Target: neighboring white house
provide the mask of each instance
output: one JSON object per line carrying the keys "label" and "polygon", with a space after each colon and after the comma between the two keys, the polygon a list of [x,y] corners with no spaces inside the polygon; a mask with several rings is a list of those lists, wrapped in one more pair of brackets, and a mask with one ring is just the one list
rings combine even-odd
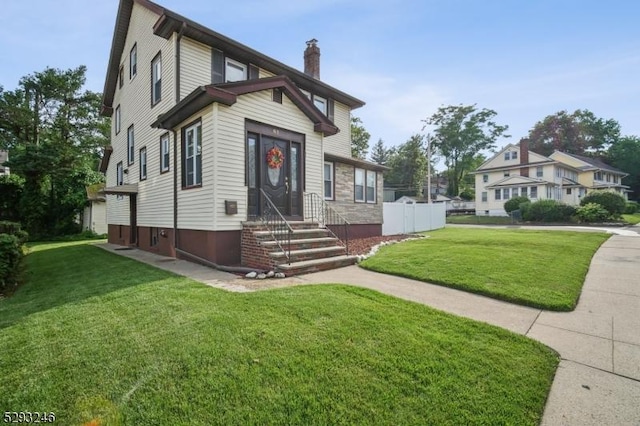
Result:
{"label": "neighboring white house", "polygon": [[112,118],[111,147],[106,150],[100,169],[106,173],[107,215],[109,243],[129,245],[171,256],[185,252],[218,264],[229,265],[245,263],[243,237],[252,230],[245,223],[264,217],[268,199],[289,222],[307,220],[311,207],[324,202],[350,221],[349,233],[351,237],[382,235],[382,166],[350,157],[350,112],[365,103],[320,81],[320,51],[315,40],[308,41],[304,56],[304,73],[295,69],[147,0],[120,0],[103,94],[103,113]]}
{"label": "neighboring white house", "polygon": [[526,143],[520,142],[519,145],[510,144],[484,163],[475,172],[476,204],[476,215],[506,216],[504,202],[516,196],[527,196],[530,200],[551,199],[571,205],[579,205],[581,198],[592,190],[609,189],[618,192],[626,198],[628,188],[620,182],[627,174],[595,159],[557,151],[548,157],[529,151]]}
{"label": "neighboring white house", "polygon": [[84,209],[82,217],[82,224],[83,230],[89,230],[99,235],[107,234],[108,230],[107,226],[106,209],[106,197],[99,192],[104,189],[104,184],[97,184],[86,187],[87,197],[87,203]]}

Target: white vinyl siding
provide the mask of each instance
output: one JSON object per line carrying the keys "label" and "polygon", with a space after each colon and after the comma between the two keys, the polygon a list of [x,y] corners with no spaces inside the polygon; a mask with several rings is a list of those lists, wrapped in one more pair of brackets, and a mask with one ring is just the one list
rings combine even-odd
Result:
{"label": "white vinyl siding", "polygon": [[351,157],[350,128],[350,111],[349,107],[334,100],[334,124],[340,129],[339,133],[324,138],[324,151],[328,153],[350,158]]}
{"label": "white vinyl siding", "polygon": [[211,84],[211,47],[210,47],[186,37],[181,40],[180,77],[180,95],[182,99],[194,91],[197,87],[209,84]]}
{"label": "white vinyl siding", "polygon": [[[131,21],[123,52],[119,62],[124,65],[124,84],[121,89],[115,91],[113,105],[120,105],[123,130],[116,135],[114,125],[111,134],[111,142],[114,149],[106,175],[107,186],[114,186],[116,182],[116,164],[121,161],[127,167],[127,126],[135,124],[135,140],[139,146],[147,146],[147,180],[139,182],[140,168],[140,161],[128,167],[128,173],[124,175],[124,184],[132,184],[139,183],[137,214],[138,225],[165,228],[173,227],[173,173],[159,174],[160,166],[160,145],[157,141],[167,130],[153,129],[149,124],[161,111],[165,111],[174,105],[175,97],[164,95],[152,111],[150,101],[151,73],[148,67],[158,52],[162,51],[162,84],[165,88],[174,87],[174,53],[175,35],[166,40],[153,34],[152,28],[160,16],[133,1]],[[119,197],[113,195],[107,195],[107,215],[109,224],[122,225],[129,225],[129,196]],[[134,44],[137,44],[137,76],[131,80],[127,78],[129,62],[129,54]]]}

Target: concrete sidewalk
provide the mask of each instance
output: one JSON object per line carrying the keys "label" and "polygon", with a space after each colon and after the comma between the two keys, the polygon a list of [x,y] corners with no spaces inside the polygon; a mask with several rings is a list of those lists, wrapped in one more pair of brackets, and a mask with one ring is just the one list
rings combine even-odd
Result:
{"label": "concrete sidewalk", "polygon": [[116,245],[100,245],[106,249],[203,282],[209,285],[231,291],[246,291],[300,284],[341,283],[368,288],[404,299],[420,303],[451,313],[499,326],[542,342],[558,351],[562,359],[554,380],[542,421],[542,425],[640,425],[640,226],[620,230],[601,246],[592,261],[577,308],[572,312],[564,313],[550,312],[516,305],[444,287],[369,271],[353,266],[278,280],[248,280],[187,262],[159,256],[137,250],[115,251]]}

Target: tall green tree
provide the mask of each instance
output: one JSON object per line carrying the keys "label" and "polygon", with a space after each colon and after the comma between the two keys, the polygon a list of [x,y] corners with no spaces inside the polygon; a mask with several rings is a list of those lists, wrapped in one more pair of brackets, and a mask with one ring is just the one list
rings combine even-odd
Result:
{"label": "tall green tree", "polygon": [[353,116],[351,118],[350,132],[351,130],[351,151],[352,157],[361,159],[365,159],[368,151],[370,136],[369,132],[367,132],[360,118]]}
{"label": "tall green tree", "polygon": [[391,169],[384,175],[385,185],[396,189],[396,195],[415,195],[419,197],[423,195],[423,186],[427,171],[427,162],[423,135],[415,134],[408,141],[392,150],[387,165]]}
{"label": "tall green tree", "polygon": [[454,196],[459,195],[464,177],[468,172],[472,170],[474,158],[480,151],[494,149],[496,140],[501,137],[510,137],[504,133],[508,130],[508,125],[498,125],[494,120],[497,113],[492,110],[484,108],[480,110],[474,105],[466,106],[462,105],[442,106],[431,116],[423,121],[425,125],[423,131],[429,126],[433,126],[432,147],[444,160],[448,173],[449,182],[447,193]]}
{"label": "tall green tree", "polygon": [[618,142],[610,147],[607,153],[606,160],[609,164],[629,174],[627,177],[623,178],[622,183],[629,186],[632,192],[630,198],[640,201],[640,138],[636,136],[626,136],[621,138]]}
{"label": "tall green tree", "polygon": [[62,70],[48,68],[22,78],[14,91],[0,90],[0,149],[9,149],[11,172],[25,178],[24,187],[20,202],[21,217],[25,228],[33,235],[54,235],[74,231],[76,217],[81,212],[85,202],[85,186],[102,179],[96,170],[101,153],[108,142],[109,120],[100,115],[101,95],[84,89],[86,68],[82,66],[74,69]]}
{"label": "tall green tree", "polygon": [[571,113],[561,111],[546,117],[541,121],[537,122],[524,140],[528,141],[530,150],[542,155],[549,156],[556,150],[574,154],[603,155],[608,148],[616,143],[620,137],[620,125],[616,120],[599,118],[592,111],[579,109]]}
{"label": "tall green tree", "polygon": [[389,160],[390,155],[390,151],[384,146],[384,141],[380,138],[373,147],[371,153],[370,157],[371,161],[377,164],[382,165],[386,165]]}

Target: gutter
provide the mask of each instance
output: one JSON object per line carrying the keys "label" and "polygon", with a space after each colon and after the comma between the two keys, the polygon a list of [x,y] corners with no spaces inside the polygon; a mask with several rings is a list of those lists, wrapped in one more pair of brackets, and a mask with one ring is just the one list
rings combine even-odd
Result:
{"label": "gutter", "polygon": [[[177,160],[178,151],[177,146],[177,132],[173,128],[173,156],[174,160],[173,171],[173,203],[174,207],[173,240],[174,248],[177,254],[179,241],[178,236],[178,190],[177,185],[178,181],[177,168],[178,163]],[[184,21],[176,38],[175,45],[175,104],[179,103],[180,99],[180,42],[187,25]]]}

